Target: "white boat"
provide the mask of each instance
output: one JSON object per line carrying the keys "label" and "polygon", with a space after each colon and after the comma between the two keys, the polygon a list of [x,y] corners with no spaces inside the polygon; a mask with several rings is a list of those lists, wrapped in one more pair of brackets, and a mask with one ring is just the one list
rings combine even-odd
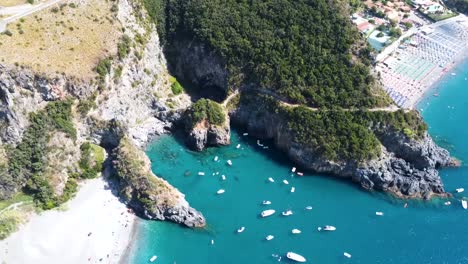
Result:
{"label": "white boat", "polygon": [[273,178],[269,177],[268,180],[268,181],[273,183],[274,182],[275,182]]}
{"label": "white boat", "polygon": [[235,147],[238,149],[242,146],[239,144]]}
{"label": "white boat", "polygon": [[382,212],[376,212],[375,214],[378,216],[382,216],[385,214]]}
{"label": "white boat", "polygon": [[154,262],[157,258],[157,256],[155,255],[151,257],[149,261],[152,262]]}
{"label": "white boat", "polygon": [[212,238],[211,242],[211,245],[214,245],[214,240]]}
{"label": "white boat", "polygon": [[336,229],[336,227],[327,225],[325,226],[324,226],[323,230],[328,231],[335,231]]}
{"label": "white boat", "polygon": [[271,205],[271,201],[265,200],[261,203],[264,205]]}
{"label": "white boat", "polygon": [[225,190],[223,189],[221,189],[217,191],[217,194],[221,194],[225,193]]}
{"label": "white boat", "polygon": [[263,217],[267,217],[273,215],[275,212],[275,210],[271,209],[263,211],[261,213],[262,218]]}
{"label": "white boat", "polygon": [[352,257],[351,254],[350,254],[346,252],[345,251],[343,255],[348,258],[351,258]]}
{"label": "white boat", "polygon": [[283,180],[283,183],[287,185],[290,183],[286,180]]}
{"label": "white boat", "polygon": [[317,230],[320,231],[322,230],[322,227],[318,227]]}
{"label": "white boat", "polygon": [[282,212],[283,217],[284,216],[289,216],[293,214],[294,213],[290,210],[286,210],[288,211]]}
{"label": "white boat", "polygon": [[294,172],[292,173],[296,172],[296,167],[293,167],[291,170],[291,172]]}
{"label": "white boat", "polygon": [[300,234],[301,232],[301,230],[297,229],[292,229],[291,233],[294,234]]}
{"label": "white boat", "polygon": [[200,176],[204,176],[206,174],[203,172],[198,172],[199,177]]}
{"label": "white boat", "polygon": [[245,227],[241,226],[243,227],[240,227],[237,231],[238,233],[242,233],[245,229]]}
{"label": "white boat", "polygon": [[230,166],[232,166],[232,161],[231,160],[227,160],[227,164]]}
{"label": "white boat", "polygon": [[293,193],[295,192],[295,187],[291,187],[291,188],[290,192]]}
{"label": "white boat", "polygon": [[314,208],[311,206],[306,206],[305,209],[307,210],[311,210]]}
{"label": "white boat", "polygon": [[455,73],[451,73],[452,76],[455,76],[457,74]]}
{"label": "white boat", "polygon": [[219,157],[217,156],[215,156],[214,159],[215,162],[219,160]]}
{"label": "white boat", "polygon": [[302,256],[296,253],[292,252],[287,252],[286,257],[291,260],[298,262],[302,262],[300,263],[306,262],[306,259]]}
{"label": "white boat", "polygon": [[301,172],[297,172],[298,177],[299,176],[303,176],[304,174]]}
{"label": "white boat", "polygon": [[226,180],[226,176],[224,175],[221,176],[221,177],[224,182]]}
{"label": "white boat", "polygon": [[248,133],[243,133],[243,136],[248,136]]}
{"label": "white boat", "polygon": [[257,145],[263,147],[264,145],[260,143],[260,140],[257,140]]}
{"label": "white boat", "polygon": [[457,188],[456,191],[458,193],[464,192],[464,188]]}
{"label": "white boat", "polygon": [[462,200],[461,204],[462,202],[462,206],[465,210],[468,209],[468,204],[466,200]]}
{"label": "white boat", "polygon": [[450,203],[452,202],[448,201],[444,203],[444,205],[448,205],[447,206],[452,204]]}
{"label": "white boat", "polygon": [[274,240],[274,236],[272,235],[268,235],[265,239],[268,241],[272,240],[273,238]]}

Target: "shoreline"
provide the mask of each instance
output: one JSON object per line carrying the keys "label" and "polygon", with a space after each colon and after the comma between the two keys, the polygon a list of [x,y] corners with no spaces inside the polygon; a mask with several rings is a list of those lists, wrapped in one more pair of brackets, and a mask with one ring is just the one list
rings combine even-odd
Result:
{"label": "shoreline", "polygon": [[429,85],[428,86],[423,92],[419,98],[415,101],[413,105],[411,105],[410,109],[413,109],[418,110],[418,105],[423,101],[432,96],[432,92],[438,90],[439,86],[444,79],[451,74],[451,70],[455,69],[459,66],[467,61],[468,61],[468,47],[465,51],[461,52],[457,59],[452,62],[449,66],[445,68],[445,71],[444,71],[436,77],[436,80]]}
{"label": "shoreline", "polygon": [[21,226],[19,230],[0,242],[0,260],[6,263],[42,263],[46,264],[61,263],[73,264],[86,263],[119,263],[131,245],[132,238],[135,237],[137,217],[129,212],[125,204],[121,203],[118,197],[113,194],[104,178],[100,177],[95,179],[85,181],[80,187],[78,192],[74,198],[65,204],[68,208],[64,211],[58,210],[52,210],[32,215],[27,223]]}

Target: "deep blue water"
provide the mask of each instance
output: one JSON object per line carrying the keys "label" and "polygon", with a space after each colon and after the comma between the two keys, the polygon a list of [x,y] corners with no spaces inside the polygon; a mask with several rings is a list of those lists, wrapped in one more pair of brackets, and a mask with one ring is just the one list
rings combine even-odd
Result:
{"label": "deep blue water", "polygon": [[[309,263],[376,263],[389,264],[420,263],[468,263],[468,211],[463,210],[458,199],[462,197],[458,194],[452,201],[452,206],[443,206],[443,200],[409,202],[408,208],[404,208],[404,202],[380,193],[368,193],[349,181],[321,175],[307,174],[303,177],[292,177],[290,171],[293,165],[279,151],[257,147],[255,138],[245,137],[239,132],[232,132],[233,144],[227,147],[211,149],[203,153],[190,152],[171,136],[162,136],[148,148],[147,153],[152,161],[153,171],[184,192],[191,205],[204,213],[209,225],[203,230],[191,230],[171,223],[142,221],[131,251],[131,264],[149,263],[151,255],[158,255],[157,263],[279,263],[271,254],[283,255],[290,250],[307,257]],[[436,141],[447,148],[459,159],[468,161],[468,80],[468,60],[453,70],[457,76],[448,75],[440,82],[438,90],[439,97],[429,96],[419,104],[424,116]],[[468,191],[468,169],[464,166],[456,169],[444,169],[441,173],[447,190],[451,191],[458,187],[465,187]],[[332,233],[318,232],[316,228],[327,224],[337,226],[337,231]],[[267,208],[275,209],[277,214],[268,218],[260,218],[259,213]],[[280,212],[291,208],[294,214],[288,217],[280,216]],[[290,234],[293,227],[303,231],[298,235]],[[246,226],[245,232],[239,234],[234,232],[241,226]],[[271,206],[260,205],[262,200],[272,200]],[[216,196],[216,191],[222,187],[227,193]],[[264,239],[270,233],[276,238],[270,242]],[[342,257],[345,251],[353,255],[351,259]],[[384,211],[384,217],[375,216],[376,211]],[[233,167],[226,166],[227,158],[233,161]],[[275,178],[276,183],[267,183],[267,177]],[[308,205],[314,206],[310,212],[303,209]],[[198,171],[206,172],[206,176],[197,176]],[[226,174],[227,181],[221,181],[221,174]],[[220,162],[213,162],[214,156],[219,156]],[[281,183],[282,179],[287,179],[291,185]],[[295,193],[290,193],[290,186],[296,187]],[[242,148],[235,149],[239,142]],[[282,258],[281,263],[290,263]],[[209,243],[213,238],[215,245]],[[219,175],[211,174],[220,171]]]}

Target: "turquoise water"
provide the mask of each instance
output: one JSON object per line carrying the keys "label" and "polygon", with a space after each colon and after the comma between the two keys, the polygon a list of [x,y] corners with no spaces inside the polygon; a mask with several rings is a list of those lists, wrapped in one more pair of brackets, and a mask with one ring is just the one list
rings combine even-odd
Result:
{"label": "turquoise water", "polygon": [[[404,203],[380,193],[370,193],[347,181],[321,175],[307,174],[303,177],[292,177],[290,171],[293,165],[280,153],[272,149],[264,149],[256,146],[256,139],[242,136],[242,131],[232,133],[233,142],[231,146],[209,150],[203,153],[190,152],[171,136],[162,136],[148,148],[147,153],[152,161],[154,172],[167,180],[182,191],[192,206],[203,212],[209,223],[205,230],[191,230],[171,223],[144,221],[140,224],[136,240],[130,254],[131,263],[148,263],[152,255],[158,255],[157,263],[279,263],[271,254],[283,255],[289,251],[293,251],[306,257],[309,263],[380,263],[385,264],[422,263],[468,263],[468,211],[463,210],[459,202],[455,199],[452,206],[443,206],[443,200],[427,202],[410,201],[408,208],[404,208]],[[454,69],[456,76],[447,75],[440,83],[439,97],[429,97],[420,104],[431,133],[439,143],[447,147],[461,160],[468,160],[468,82],[464,78],[468,77],[468,61]],[[447,191],[461,186],[468,189],[468,168],[441,170]],[[260,218],[258,213],[268,208],[276,209],[277,214],[268,218]],[[336,225],[337,231],[329,233],[317,232],[317,226]],[[281,216],[280,212],[291,208],[294,214],[288,217]],[[298,235],[290,234],[293,227],[303,231]],[[221,188],[226,189],[225,195],[216,195],[216,191]],[[264,239],[269,233],[276,238],[270,242]],[[240,226],[247,227],[242,234],[235,233]],[[261,205],[262,200],[269,200],[273,203],[269,206]],[[352,259],[344,258],[343,251],[352,254]],[[374,216],[376,211],[383,211],[385,215],[381,217]],[[226,165],[226,159],[232,159],[233,167]],[[266,182],[268,177],[275,178],[275,183]],[[303,210],[308,205],[314,206],[312,211]],[[227,181],[221,181],[221,174],[226,174]],[[198,171],[204,171],[206,176],[197,176]],[[214,156],[219,156],[220,162],[213,162]],[[286,178],[290,183],[287,187],[282,182]],[[297,189],[294,193],[289,192],[292,185]],[[280,263],[291,263],[283,258]],[[235,149],[238,142],[242,148]],[[217,171],[220,175],[211,175]]]}

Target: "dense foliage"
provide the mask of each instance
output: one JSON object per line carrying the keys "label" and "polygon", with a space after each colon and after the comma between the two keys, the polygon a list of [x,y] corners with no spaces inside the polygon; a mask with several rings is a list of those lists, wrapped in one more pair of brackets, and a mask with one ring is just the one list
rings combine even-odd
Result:
{"label": "dense foliage", "polygon": [[81,152],[81,158],[79,162],[80,169],[82,169],[81,178],[87,179],[91,179],[97,177],[98,173],[102,172],[102,167],[104,160],[104,150],[100,147],[96,145],[87,142],[82,144],[80,148]]}
{"label": "dense foliage", "polygon": [[[26,182],[26,193],[32,195],[37,204],[44,209],[48,209],[57,206],[68,194],[64,191],[64,197],[55,197],[52,188],[49,183],[42,175],[46,166],[45,162],[45,158],[47,150],[47,143],[49,139],[51,131],[56,130],[64,132],[72,139],[76,139],[76,131],[73,125],[71,111],[72,101],[64,101],[50,102],[44,109],[36,113],[31,113],[30,118],[30,125],[24,134],[21,142],[14,148],[10,149],[8,155],[9,159],[8,172],[5,177],[0,179],[2,185],[12,186],[12,190],[18,189]],[[2,193],[3,198],[7,198],[13,194],[13,191],[9,193]],[[72,183],[66,183],[70,185],[65,190],[73,190]]]}
{"label": "dense foliage", "polygon": [[224,111],[222,107],[217,103],[211,100],[207,99],[201,99],[194,103],[189,111],[189,118],[191,122],[192,126],[193,126],[200,122],[205,120],[209,122],[209,124],[216,125],[222,125],[226,119]]}
{"label": "dense foliage", "polygon": [[351,47],[361,39],[355,28],[350,22],[346,9],[341,7],[344,3],[321,0],[284,0],[250,1],[231,0],[227,1],[215,0],[144,0],[146,8],[158,24],[160,33],[169,44],[181,38],[194,38],[208,45],[224,59],[231,74],[231,86],[239,86],[238,80],[242,75],[243,81],[265,88],[270,89],[294,102],[315,106],[370,107],[385,103],[385,99],[373,96],[370,89],[374,81],[370,75],[368,67],[359,62],[359,58],[354,58],[352,63]]}

